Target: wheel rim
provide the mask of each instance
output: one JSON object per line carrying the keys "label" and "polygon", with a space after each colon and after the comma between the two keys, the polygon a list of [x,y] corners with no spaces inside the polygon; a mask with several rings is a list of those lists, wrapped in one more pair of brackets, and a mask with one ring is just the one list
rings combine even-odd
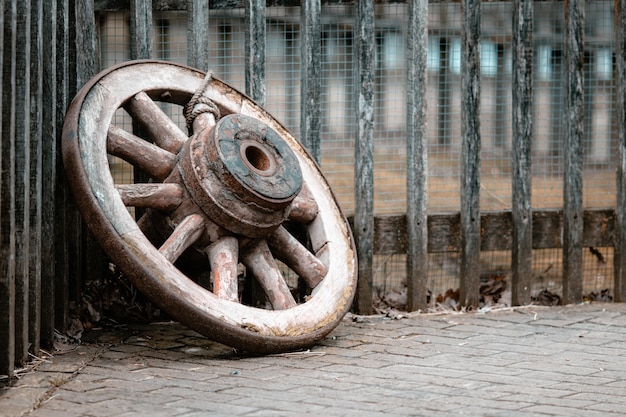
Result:
{"label": "wheel rim", "polygon": [[[312,345],[333,329],[350,308],[356,285],[356,257],[349,228],[326,181],[315,163],[292,135],[269,114],[245,96],[219,80],[210,80],[204,95],[215,102],[223,116],[215,129],[195,131],[191,139],[158,109],[158,101],[185,105],[202,84],[205,75],[188,67],[157,61],[135,61],[114,67],[96,76],[80,91],[68,110],[63,131],[63,155],[65,168],[79,208],[88,225],[108,255],[142,292],[174,318],[212,339],[244,350],[263,353],[296,349]],[[224,209],[210,190],[199,194],[203,182],[191,179],[199,164],[192,161],[207,154],[207,149],[190,150],[195,144],[206,144],[211,134],[220,148],[220,127],[234,125],[241,131],[257,131],[265,126],[271,131],[266,142],[245,134],[236,145],[240,164],[225,169],[230,176],[221,182],[221,191],[232,192],[243,202],[236,210]],[[192,246],[206,256],[214,274],[212,291],[204,288],[185,275],[174,263],[184,251]],[[241,262],[261,286],[273,309],[267,310],[240,303],[236,268]],[[147,172],[153,180],[143,185],[116,186],[108,164],[108,155],[116,155]],[[138,124],[145,124],[156,145],[148,145],[112,124],[116,110],[123,107]],[[280,260],[307,285],[310,295],[306,302],[296,303],[275,260]],[[158,248],[148,239],[149,230],[167,224],[163,245]],[[309,244],[306,248],[286,227],[289,222],[303,229]],[[143,218],[135,222],[126,205],[149,208]],[[261,185],[251,183],[240,176],[242,170],[268,180]],[[278,180],[292,181],[278,191],[267,189]],[[251,214],[240,210],[252,201],[261,208]],[[290,167],[278,175],[277,168]]]}

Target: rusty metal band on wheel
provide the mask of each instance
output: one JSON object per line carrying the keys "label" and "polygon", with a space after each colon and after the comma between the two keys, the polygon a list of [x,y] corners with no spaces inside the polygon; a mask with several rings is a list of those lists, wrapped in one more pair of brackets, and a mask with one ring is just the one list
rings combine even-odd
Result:
{"label": "rusty metal band on wheel", "polygon": [[239,114],[224,116],[213,129],[206,129],[190,139],[183,150],[181,157],[180,168],[183,179],[195,203],[216,223],[230,231],[250,237],[260,237],[265,236],[274,230],[285,220],[287,209],[302,187],[302,175],[297,158],[289,146],[273,129],[256,119]]}

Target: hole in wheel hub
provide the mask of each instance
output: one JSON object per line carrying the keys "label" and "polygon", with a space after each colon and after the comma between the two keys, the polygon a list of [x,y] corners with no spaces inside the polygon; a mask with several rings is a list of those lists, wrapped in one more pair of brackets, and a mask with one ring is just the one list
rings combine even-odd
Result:
{"label": "hole in wheel hub", "polygon": [[240,146],[240,151],[242,160],[251,170],[260,175],[265,176],[272,176],[276,171],[276,160],[270,153],[256,142],[244,139]]}

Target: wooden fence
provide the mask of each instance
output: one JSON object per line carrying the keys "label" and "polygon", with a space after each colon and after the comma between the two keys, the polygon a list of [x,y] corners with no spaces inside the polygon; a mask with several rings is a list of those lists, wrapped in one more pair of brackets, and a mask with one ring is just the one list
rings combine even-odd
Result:
{"label": "wooden fence", "polygon": [[395,1],[289,0],[102,0],[5,0],[0,4],[2,73],[0,83],[2,94],[0,168],[0,375],[10,376],[33,355],[53,344],[56,329],[63,333],[68,323],[70,303],[80,303],[82,277],[98,278],[107,267],[106,261],[84,229],[69,194],[60,160],[60,134],[66,108],[77,90],[99,69],[97,33],[94,18],[97,11],[130,10],[132,59],[151,58],[152,14],[155,10],[186,10],[188,18],[188,64],[201,69],[209,68],[207,19],[210,9],[244,7],[247,26],[245,72],[246,93],[261,104],[265,102],[265,43],[266,7],[300,6],[303,44],[301,59],[301,140],[318,161],[320,157],[320,25],[321,3],[354,4],[354,55],[356,144],[355,149],[355,209],[353,227],[359,259],[359,285],[355,309],[364,314],[372,311],[373,256],[380,253],[407,254],[408,307],[412,310],[426,308],[428,253],[447,249],[460,251],[461,304],[478,305],[480,280],[480,250],[512,250],[512,304],[530,303],[532,249],[562,248],[564,302],[580,302],[582,295],[582,251],[587,246],[614,247],[614,300],[626,301],[626,126],[625,97],[626,0],[615,0],[615,54],[617,68],[619,156],[615,207],[586,211],[582,205],[583,69],[584,1],[570,0],[563,3],[566,86],[563,200],[562,210],[533,210],[531,203],[531,163],[533,80],[533,1],[514,0],[512,22],[513,43],[512,134],[513,140],[512,211],[480,212],[480,75],[481,1],[462,0],[461,134],[462,138],[460,214],[427,213],[426,90],[428,0],[409,0],[407,76],[407,213],[399,216],[374,216],[373,172],[374,150],[374,9],[377,4]]}

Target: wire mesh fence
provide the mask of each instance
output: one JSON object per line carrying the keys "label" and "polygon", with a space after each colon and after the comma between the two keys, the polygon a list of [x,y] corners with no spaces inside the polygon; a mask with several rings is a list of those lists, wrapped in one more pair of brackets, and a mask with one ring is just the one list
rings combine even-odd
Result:
{"label": "wire mesh fence", "polygon": [[[460,3],[437,2],[429,5],[427,88],[428,213],[458,212],[460,208],[461,132],[461,42],[462,16]],[[376,5],[375,67],[374,209],[376,215],[401,214],[406,211],[406,94],[407,4],[393,3]],[[481,180],[481,211],[511,211],[512,139],[512,4],[508,2],[484,2],[482,6],[481,77]],[[564,125],[564,81],[563,2],[536,2],[534,8],[534,48],[532,175],[532,206],[536,209],[560,209],[563,203]],[[321,167],[346,214],[354,213],[355,90],[353,68],[353,35],[355,6],[347,4],[324,4],[322,8],[321,58],[322,62],[321,123]],[[616,80],[613,50],[613,2],[595,1],[586,3],[585,48],[585,93],[583,201],[585,208],[609,208],[615,205]],[[301,48],[300,7],[269,7],[266,16],[266,108],[298,137],[300,131],[300,64]],[[245,91],[245,14],[243,9],[210,10],[209,69],[219,78]],[[186,63],[187,22],[185,11],[163,11],[154,13],[153,54],[155,58]],[[130,59],[128,13],[98,12],[100,60],[102,68]],[[612,288],[612,248],[585,248],[584,259],[584,294],[609,294]],[[459,253],[452,250],[430,254],[428,283],[434,303],[438,296],[459,287]],[[533,253],[533,294],[561,292],[561,249],[535,249]],[[406,283],[406,256],[402,254],[374,255],[374,288],[379,295],[392,291],[400,291]],[[481,268],[485,274],[510,275],[511,254],[508,250],[481,253]],[[132,182],[132,173],[118,161],[110,161],[121,182]],[[127,123],[124,114],[120,114],[120,123]],[[168,108],[172,115],[180,110]]]}

